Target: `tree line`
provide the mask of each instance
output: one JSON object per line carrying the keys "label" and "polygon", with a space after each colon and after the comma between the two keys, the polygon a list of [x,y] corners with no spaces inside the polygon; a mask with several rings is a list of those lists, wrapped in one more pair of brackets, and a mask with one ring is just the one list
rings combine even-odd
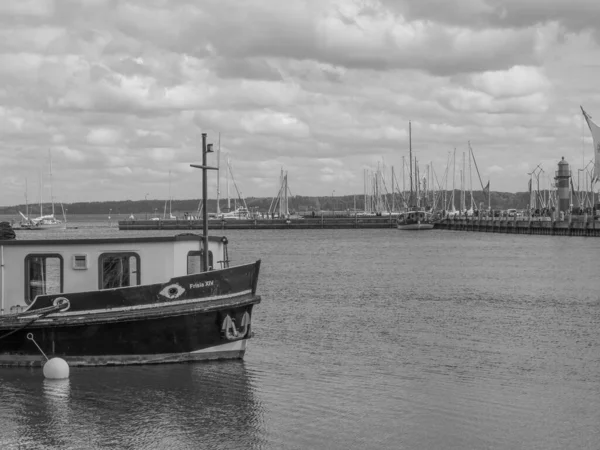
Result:
{"label": "tree line", "polygon": [[[169,215],[169,210],[175,215],[187,213],[194,215],[199,213],[201,206],[201,199],[173,199],[170,204],[165,200],[154,199],[154,200],[87,202],[80,202],[60,204],[55,204],[55,214],[60,217],[64,208],[65,214],[93,214],[134,215],[145,214],[162,216],[165,212]],[[325,210],[364,210],[365,200],[363,194],[340,196],[288,196],[288,210],[298,213]],[[490,201],[492,209],[526,209],[529,201],[529,192],[514,193],[500,192],[490,192]],[[267,213],[275,204],[274,198],[262,197],[249,197],[244,200],[249,209]],[[18,215],[20,211],[25,213],[27,207],[23,204],[0,207],[0,214],[13,214]],[[481,203],[485,210],[488,206],[488,197],[481,191],[474,191],[473,196],[478,208]],[[221,212],[226,212],[240,206],[245,206],[239,201],[230,200],[228,209],[226,200],[221,199],[219,203]],[[393,201],[397,209],[400,199],[397,194],[393,200],[391,194],[386,194],[387,204],[391,206]],[[216,199],[209,199],[207,203],[208,211],[212,213],[217,211]],[[40,214],[39,205],[28,205],[29,213],[34,216]],[[460,209],[460,191],[455,189],[454,196],[455,209]],[[51,213],[51,205],[44,205],[43,215]],[[467,208],[470,208],[470,194],[467,194]],[[450,199],[452,191],[446,191],[446,198]]]}

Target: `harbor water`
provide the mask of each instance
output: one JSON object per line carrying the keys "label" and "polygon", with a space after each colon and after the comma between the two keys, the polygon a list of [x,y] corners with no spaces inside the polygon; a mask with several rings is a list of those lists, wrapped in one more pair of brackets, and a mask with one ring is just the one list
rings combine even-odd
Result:
{"label": "harbor water", "polygon": [[[264,299],[254,309],[252,338],[243,361],[127,367],[72,368],[69,380],[45,381],[40,369],[0,368],[0,448],[5,449],[456,449],[599,449],[600,441],[600,242],[598,238],[510,235],[439,230],[411,232],[388,229],[317,230],[232,230],[227,233],[232,264],[262,259],[258,290]],[[174,232],[140,232],[82,226],[77,229],[19,233],[17,238],[148,235]]]}

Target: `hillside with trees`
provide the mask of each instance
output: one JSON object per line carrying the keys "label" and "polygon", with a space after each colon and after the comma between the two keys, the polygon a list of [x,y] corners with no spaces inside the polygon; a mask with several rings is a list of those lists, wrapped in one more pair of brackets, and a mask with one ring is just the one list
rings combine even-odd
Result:
{"label": "hillside with trees", "polygon": [[[62,205],[66,214],[112,214],[116,216],[125,214],[162,216],[166,206],[168,212],[169,207],[165,199],[150,199],[134,201],[77,202]],[[340,196],[288,196],[288,204],[290,212],[300,213],[320,210],[329,211],[364,210],[364,198],[363,194]],[[523,209],[528,207],[529,192],[510,193],[504,192],[491,192],[490,201],[492,209],[506,209],[510,208]],[[199,199],[174,200],[171,204],[171,212],[176,215],[181,215],[186,212],[193,215],[198,213],[201,203]],[[273,202],[272,198],[247,197],[245,202],[249,209],[267,213]],[[0,207],[0,214],[8,215],[13,214],[18,215],[19,211],[24,213],[26,209],[24,204]],[[487,208],[489,199],[480,191],[473,191],[473,197],[478,205],[483,204],[483,208]],[[216,199],[208,199],[208,212],[216,212]],[[398,194],[394,200],[389,193],[387,197],[387,205],[398,205],[399,201]],[[459,209],[460,190],[456,190],[454,196],[456,209]],[[36,215],[40,213],[38,205],[29,205],[29,211]],[[227,211],[227,200],[220,199],[220,211]],[[55,205],[55,210],[58,216],[62,214],[61,205]],[[45,215],[51,212],[51,205],[45,205],[44,211]],[[241,204],[231,199],[230,204],[232,209]],[[447,200],[452,195],[450,191],[446,193]]]}

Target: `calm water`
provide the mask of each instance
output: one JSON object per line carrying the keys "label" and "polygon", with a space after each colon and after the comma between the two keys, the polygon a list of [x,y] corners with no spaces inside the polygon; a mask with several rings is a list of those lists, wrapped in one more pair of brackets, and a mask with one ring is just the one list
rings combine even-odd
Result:
{"label": "calm water", "polygon": [[[229,231],[230,252],[236,263],[262,258],[260,289],[264,301],[256,307],[252,325],[257,337],[250,342],[244,361],[121,368],[72,368],[69,381],[45,382],[40,369],[0,369],[0,448],[249,449],[598,449],[600,444],[600,287],[598,280],[600,238],[520,236],[439,231],[415,233],[392,230],[307,230],[299,231]],[[50,232],[54,235],[120,235],[114,228],[82,229]]]}

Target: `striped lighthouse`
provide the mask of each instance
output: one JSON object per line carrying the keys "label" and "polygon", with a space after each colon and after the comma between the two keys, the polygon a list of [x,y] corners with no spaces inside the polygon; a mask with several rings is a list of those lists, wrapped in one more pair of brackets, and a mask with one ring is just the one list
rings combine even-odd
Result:
{"label": "striped lighthouse", "polygon": [[556,171],[555,180],[557,189],[558,199],[558,211],[566,214],[570,209],[570,183],[569,183],[571,176],[570,172],[569,165],[562,156],[562,160],[558,164],[558,170]]}

